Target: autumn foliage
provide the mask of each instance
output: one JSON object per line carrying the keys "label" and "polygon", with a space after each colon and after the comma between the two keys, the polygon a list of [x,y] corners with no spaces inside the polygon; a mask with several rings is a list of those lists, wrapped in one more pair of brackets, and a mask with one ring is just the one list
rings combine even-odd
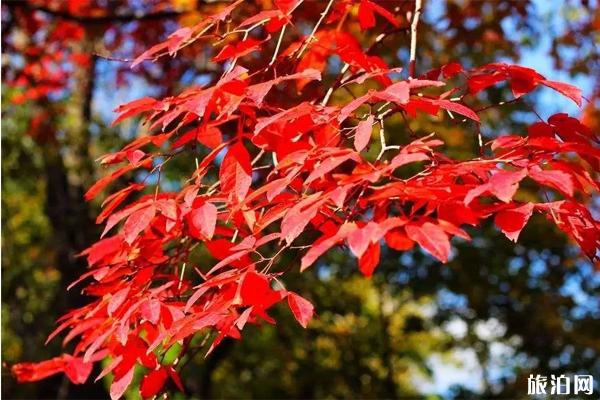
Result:
{"label": "autumn foliage", "polygon": [[[319,11],[304,35],[295,24],[294,12],[305,5],[300,1],[275,1],[277,7],[249,16],[238,15],[239,0],[195,25],[181,28],[140,55],[131,67],[163,57],[173,57],[196,46],[212,50],[212,61],[223,64],[223,74],[211,85],[190,87],[173,96],[158,99],[147,97],[119,106],[115,123],[141,117],[145,131],[123,148],[98,160],[108,171],[85,195],[88,201],[111,189],[114,182],[125,176],[145,176],[106,196],[97,223],[105,225],[102,237],[83,253],[90,267],[74,285],[85,285],[82,291],[93,299],[88,304],[63,316],[48,340],[64,333],[63,344],[74,343],[73,352],[48,361],[14,365],[12,371],[20,381],[35,381],[63,371],[74,384],[87,380],[96,361],[110,360],[96,379],[112,373],[111,398],[120,398],[131,383],[136,366],[145,368],[140,393],[146,398],[162,393],[169,382],[184,392],[179,376],[180,361],[192,347],[207,345],[207,356],[225,337],[240,339],[246,324],[275,323],[268,310],[280,302],[285,304],[301,326],[306,327],[316,311],[304,295],[286,290],[285,273],[294,269],[307,270],[332,248],[343,245],[356,258],[358,269],[368,278],[376,271],[382,245],[401,252],[418,246],[443,263],[452,258],[451,239],[471,239],[464,226],[477,227],[489,219],[514,242],[533,214],[540,214],[571,238],[590,259],[596,260],[600,244],[600,227],[587,206],[598,189],[596,178],[600,165],[597,135],[573,117],[561,113],[529,125],[527,132],[499,133],[493,141],[482,141],[479,114],[498,104],[474,108],[478,94],[497,84],[509,85],[515,101],[544,85],[582,106],[580,89],[548,79],[528,67],[496,63],[468,69],[455,62],[410,77],[411,69],[388,64],[377,53],[377,43],[398,28],[409,29],[412,24],[387,7],[368,0],[318,2]],[[412,132],[409,121],[422,116],[447,119],[470,128],[481,152],[477,158],[456,160],[445,153],[448,146],[433,133]],[[160,184],[161,174],[171,161],[185,157],[191,159],[190,173],[176,190],[166,191]],[[345,18],[357,18],[361,30],[379,32],[371,48],[362,48],[355,34],[343,29]],[[207,251],[215,262],[209,265],[195,265],[193,253]],[[335,93],[350,89],[359,94],[346,104],[335,101]],[[386,121],[399,116],[406,122],[404,130],[387,130]],[[167,365],[162,358],[175,343],[181,344],[180,354]],[[296,264],[282,265],[277,261],[285,251],[299,256]],[[535,186],[536,198],[520,196],[520,185]],[[340,71],[333,81],[321,79],[328,67]],[[387,145],[390,137],[402,137],[403,145]]]}

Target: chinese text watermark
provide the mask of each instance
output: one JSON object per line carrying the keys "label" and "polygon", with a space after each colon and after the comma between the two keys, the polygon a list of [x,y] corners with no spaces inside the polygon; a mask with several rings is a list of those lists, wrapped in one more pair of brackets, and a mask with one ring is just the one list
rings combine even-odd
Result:
{"label": "chinese text watermark", "polygon": [[554,395],[575,395],[582,394],[589,395],[593,394],[593,376],[589,375],[574,375],[572,378],[563,374],[559,375],[550,375],[550,379],[546,376],[537,374],[537,375],[531,374],[528,378],[528,395],[543,395],[547,394]]}

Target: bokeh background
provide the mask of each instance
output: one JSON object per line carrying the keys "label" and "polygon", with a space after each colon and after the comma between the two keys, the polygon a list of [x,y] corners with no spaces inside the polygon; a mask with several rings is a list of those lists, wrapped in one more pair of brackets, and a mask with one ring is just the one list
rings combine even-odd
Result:
{"label": "bokeh background", "polygon": [[[225,342],[206,360],[200,352],[185,369],[186,398],[283,398],[526,397],[528,374],[590,374],[600,381],[600,277],[565,237],[544,220],[533,218],[515,246],[490,224],[480,231],[470,231],[474,242],[454,241],[451,261],[443,266],[417,249],[401,253],[385,250],[378,271],[370,281],[359,274],[353,260],[342,250],[332,251],[323,262],[305,274],[289,274],[286,285],[314,301],[320,316],[304,331],[284,307],[275,309],[277,326],[248,327],[243,340]],[[76,387],[60,376],[38,383],[17,385],[6,367],[18,361],[41,360],[61,353],[60,340],[43,345],[58,316],[85,301],[77,292],[64,289],[85,270],[85,263],[75,256],[98,238],[100,228],[93,223],[101,202],[84,203],[83,192],[104,173],[94,159],[107,152],[116,150],[139,133],[135,120],[111,127],[115,106],[146,95],[167,96],[192,84],[207,83],[220,75],[219,65],[211,62],[212,49],[190,47],[178,56],[130,69],[130,60],[178,28],[195,23],[226,5],[228,1],[170,0],[4,0],[2,4],[2,398],[107,398],[108,378]],[[581,110],[549,89],[539,89],[522,102],[491,109],[482,114],[483,136],[524,131],[525,124],[534,120],[532,108],[545,118],[559,111],[580,117],[595,130],[600,132],[600,8],[597,0],[509,1],[426,0],[419,30],[418,72],[456,60],[467,67],[503,60],[534,68],[549,79],[566,81],[582,87],[588,100]],[[469,157],[476,148],[476,137],[455,125],[427,118],[416,120],[413,130],[438,133],[451,147],[452,157]],[[402,31],[384,41],[378,53],[394,66],[404,66],[408,57],[408,35]],[[511,98],[504,86],[488,91],[488,101],[495,103]],[[246,1],[246,14],[272,7],[270,0]],[[347,27],[367,44],[373,40],[371,32],[361,35],[357,22]],[[174,186],[180,177],[175,169],[161,184]],[[304,18],[314,20],[324,3],[312,0],[317,5]],[[392,1],[404,11],[413,9],[413,1]],[[127,398],[139,398],[135,389],[127,391]]]}

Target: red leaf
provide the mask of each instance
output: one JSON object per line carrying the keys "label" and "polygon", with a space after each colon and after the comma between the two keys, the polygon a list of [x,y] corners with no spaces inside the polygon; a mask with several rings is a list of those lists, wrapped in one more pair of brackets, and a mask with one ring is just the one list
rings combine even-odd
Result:
{"label": "red leaf", "polygon": [[312,218],[314,218],[319,209],[324,202],[323,198],[319,201],[319,192],[298,203],[287,211],[281,222],[281,237],[285,239],[288,244],[292,243],[302,232]]}
{"label": "red leaf", "polygon": [[236,199],[239,203],[246,195],[250,187],[252,180],[252,169],[249,154],[241,142],[236,142],[229,150],[224,158],[220,168],[219,175],[222,192],[229,194],[230,199]]}
{"label": "red leaf", "polygon": [[227,257],[232,254],[231,248],[235,245],[231,243],[231,242],[225,239],[218,239],[206,242],[205,244],[211,255],[213,257],[216,259],[221,260]]}
{"label": "red leaf", "polygon": [[454,76],[463,71],[463,69],[462,65],[456,62],[452,62],[441,67],[441,71],[444,78],[450,78]]}
{"label": "red leaf", "polygon": [[506,74],[502,73],[493,73],[495,74],[490,74],[471,76],[468,81],[469,90],[473,95],[499,82],[507,79]]}
{"label": "red leaf", "polygon": [[160,368],[157,370],[152,371],[143,377],[140,387],[140,395],[144,398],[150,398],[156,395],[160,392],[164,385],[168,376],[168,374],[165,368]]}
{"label": "red leaf", "polygon": [[536,122],[528,127],[528,134],[530,138],[545,137],[554,137],[554,132],[551,126],[544,122]]}
{"label": "red leaf", "polygon": [[89,376],[92,370],[93,366],[93,362],[83,362],[83,359],[78,357],[72,357],[66,364],[65,369],[65,373],[71,382],[75,384],[81,384],[85,383]]}
{"label": "red leaf", "polygon": [[417,111],[421,111],[429,114],[433,116],[437,115],[439,111],[439,106],[434,104],[429,101],[423,100],[423,98],[417,97],[413,97],[407,104],[403,105],[404,110],[412,117],[417,117]]}
{"label": "red leaf", "polygon": [[112,383],[110,387],[110,394],[111,400],[117,400],[121,398],[132,381],[134,374],[134,367],[132,366],[125,374],[118,379],[115,379]]}
{"label": "red leaf", "polygon": [[411,163],[428,160],[430,158],[425,153],[419,152],[411,153],[407,153],[401,152],[393,158],[389,165],[389,170],[394,170],[404,165]]}
{"label": "red leaf", "polygon": [[378,241],[384,233],[378,223],[371,221],[365,226],[353,231],[349,234],[347,239],[349,248],[356,257],[360,258],[371,244]]}
{"label": "red leaf", "polygon": [[113,315],[114,313],[124,302],[126,300],[130,290],[129,285],[117,292],[113,295],[111,297],[107,307],[107,311],[108,315]]}
{"label": "red leaf", "polygon": [[353,152],[348,152],[348,153],[336,156],[331,156],[324,159],[309,175],[305,181],[305,185],[309,184],[313,181],[324,176],[326,174],[334,169],[346,161],[352,159],[358,161],[357,155]]}
{"label": "red leaf", "polygon": [[265,82],[263,82],[247,87],[246,94],[257,105],[261,105],[264,98],[273,86],[287,80],[298,80],[306,83],[315,80],[321,80],[321,74],[317,69],[308,68],[298,73],[287,75]]}
{"label": "red leaf", "polygon": [[144,97],[125,104],[120,105],[115,111],[120,114],[112,123],[113,126],[123,120],[135,115],[139,114],[143,112],[151,111],[159,102],[155,99],[150,97]]}
{"label": "red leaf", "polygon": [[158,199],[155,203],[157,210],[168,219],[173,220],[177,220],[177,203],[172,199]]}
{"label": "red leaf", "polygon": [[181,45],[185,42],[190,39],[190,38],[194,32],[191,28],[187,27],[183,27],[172,33],[167,41],[167,44],[169,55],[174,55],[179,49]]}
{"label": "red leaf", "polygon": [[135,191],[138,191],[144,188],[144,184],[132,184],[127,187],[107,197],[102,204],[103,209],[96,219],[96,223],[99,224],[101,223],[112,214],[117,207],[122,204],[129,195]]}
{"label": "red leaf", "polygon": [[115,171],[110,174],[105,176],[94,183],[88,190],[85,194],[84,198],[89,201],[98,195],[98,193],[108,186],[111,183],[126,173],[134,169],[137,165],[129,164]]}
{"label": "red leaf", "polygon": [[511,241],[516,242],[521,231],[524,227],[532,214],[534,206],[531,202],[516,208],[501,211],[497,214],[496,214],[494,222]]}
{"label": "red leaf", "polygon": [[152,298],[142,303],[140,307],[140,315],[145,319],[153,324],[157,324],[160,318],[161,304],[159,300]]}
{"label": "red leaf", "polygon": [[511,89],[515,98],[518,98],[532,91],[544,77],[531,68],[524,67],[516,65],[511,65],[506,69],[511,79]]}
{"label": "red leaf", "polygon": [[456,102],[451,101],[442,99],[436,99],[420,98],[421,101],[425,101],[455,113],[462,115],[471,119],[477,122],[480,122],[480,119],[476,113],[471,109],[463,105]]}
{"label": "red leaf", "polygon": [[579,88],[572,85],[561,82],[545,80],[541,81],[542,84],[555,90],[574,101],[580,108],[582,104],[582,92]]}
{"label": "red leaf", "polygon": [[278,9],[279,9],[285,14],[290,14],[297,6],[301,4],[303,0],[275,0],[275,3]]}
{"label": "red leaf", "polygon": [[301,261],[301,271],[303,271],[311,265],[324,253],[332,247],[344,239],[353,231],[358,227],[353,223],[346,223],[340,227],[339,229],[334,235],[322,237],[320,241],[316,242],[307,252],[303,257]]}
{"label": "red leaf", "polygon": [[530,168],[529,175],[530,177],[540,184],[548,186],[558,190],[567,196],[572,197],[574,189],[573,180],[572,176],[566,172],[557,170],[543,170],[538,167]]}
{"label": "red leaf", "polygon": [[28,363],[30,362],[16,364],[11,367],[11,371],[19,383],[28,382],[35,382],[64,371],[65,362],[63,356],[36,363]]}
{"label": "red leaf", "polygon": [[359,97],[353,100],[344,106],[340,111],[337,117],[337,121],[341,123],[345,120],[357,109],[365,103],[370,100],[373,95],[374,95],[374,91],[371,90],[366,94]]}
{"label": "red leaf", "polygon": [[189,213],[190,232],[195,237],[199,239],[211,240],[215,232],[218,210],[211,202],[206,202],[194,209]]}
{"label": "red leaf", "polygon": [[237,58],[242,57],[250,53],[259,49],[263,42],[252,38],[249,38],[245,40],[234,44],[228,44],[221,50],[219,54],[211,60],[215,62],[220,62],[232,58]]}
{"label": "red leaf", "polygon": [[129,151],[126,154],[128,159],[131,164],[136,164],[142,159],[145,154],[144,152],[138,149],[139,150]]}
{"label": "red leaf", "polygon": [[133,242],[142,231],[148,227],[155,215],[156,209],[154,205],[152,205],[141,209],[131,214],[126,221],[123,227],[123,235],[125,240],[129,245]]}
{"label": "red leaf", "polygon": [[394,15],[386,9],[377,4],[377,3],[367,0],[370,4],[373,9],[380,15],[389,21],[394,27],[398,28],[400,25],[398,21],[396,20]]}
{"label": "red leaf", "polygon": [[374,27],[376,22],[375,17],[373,10],[371,6],[371,2],[367,0],[361,0],[359,7],[358,15],[360,27],[363,31],[370,28]]}
{"label": "red leaf", "polygon": [[478,186],[468,192],[464,200],[464,204],[468,206],[471,202],[474,199],[486,192],[490,192],[503,202],[507,203],[511,201],[519,186],[519,182],[526,176],[526,171],[525,169],[517,171],[498,171],[489,179],[488,183]]}
{"label": "red leaf", "polygon": [[302,327],[306,328],[309,322],[312,318],[314,314],[314,306],[309,301],[293,292],[288,292],[287,298],[289,307],[295,318]]}
{"label": "red leaf", "polygon": [[385,236],[385,240],[388,246],[393,249],[399,251],[404,251],[412,249],[414,246],[414,242],[410,239],[400,230],[390,230]]}
{"label": "red leaf", "polygon": [[410,86],[408,82],[404,81],[400,81],[393,84],[389,86],[384,90],[375,94],[376,97],[382,100],[390,101],[399,104],[404,104],[408,103],[410,96]]}
{"label": "red leaf", "polygon": [[450,250],[450,243],[447,235],[443,229],[437,225],[427,222],[421,225],[410,224],[406,226],[407,237],[415,241],[432,255],[444,263],[448,261]]}
{"label": "red leaf", "polygon": [[175,369],[171,366],[167,367],[166,368],[168,373],[174,383],[181,392],[185,392],[183,384],[179,375]]}
{"label": "red leaf", "polygon": [[245,274],[240,286],[240,297],[243,305],[250,305],[261,310],[265,310],[278,301],[282,299],[282,293],[272,290],[268,279],[265,275],[250,271]]}
{"label": "red leaf", "polygon": [[121,249],[123,245],[123,238],[117,235],[109,238],[103,239],[97,242],[90,247],[87,251],[87,256],[88,264],[92,266],[101,260],[116,253]]}
{"label": "red leaf", "polygon": [[132,214],[140,210],[151,206],[152,200],[144,200],[146,201],[135,202],[131,204],[126,208],[115,213],[111,215],[108,219],[102,234],[101,233],[101,238],[108,232],[117,224],[122,220],[128,217]]}
{"label": "red leaf", "polygon": [[438,218],[449,222],[457,226],[464,224],[468,224],[474,226],[478,225],[478,219],[473,209],[469,207],[465,206],[465,204],[459,201],[454,201],[450,202],[444,202],[438,206]]}
{"label": "red leaf", "polygon": [[203,125],[198,129],[196,138],[198,142],[204,145],[212,150],[219,146],[222,142],[222,138],[221,131],[216,127]]}
{"label": "red leaf", "polygon": [[238,26],[238,28],[243,28],[241,27],[253,25],[261,21],[269,19],[277,18],[282,16],[281,10],[263,10],[253,15],[241,22]]}
{"label": "red leaf", "polygon": [[380,256],[380,245],[377,241],[376,243],[371,243],[364,254],[360,257],[359,262],[359,270],[367,277],[371,277],[373,273],[379,262]]}
{"label": "red leaf", "polygon": [[507,202],[511,201],[518,188],[519,183],[526,175],[526,170],[516,171],[517,172],[509,171],[502,171],[498,172],[491,177],[489,181],[490,189],[491,192],[502,201]]}
{"label": "red leaf", "polygon": [[369,0],[361,0],[358,15],[360,27],[363,31],[370,28],[374,27],[376,23],[374,12],[376,12],[382,16],[390,22],[394,27],[399,27],[399,23],[395,18],[389,11],[377,4]]}
{"label": "red leaf", "polygon": [[372,127],[374,119],[374,115],[370,115],[367,119],[360,122],[357,127],[354,139],[354,145],[355,149],[359,152],[365,148],[369,142],[371,137]]}

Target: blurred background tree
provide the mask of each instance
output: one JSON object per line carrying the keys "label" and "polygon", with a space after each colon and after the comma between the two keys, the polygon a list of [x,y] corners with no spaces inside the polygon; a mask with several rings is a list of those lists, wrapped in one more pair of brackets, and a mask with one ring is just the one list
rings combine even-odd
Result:
{"label": "blurred background tree", "polygon": [[[277,326],[252,327],[242,342],[228,341],[206,360],[200,352],[187,361],[184,377],[188,396],[207,398],[301,398],[455,396],[525,397],[528,374],[574,373],[600,375],[600,340],[595,333],[600,329],[600,278],[567,240],[542,219],[532,219],[515,246],[491,225],[483,232],[471,232],[473,243],[454,242],[453,257],[444,267],[417,249],[399,253],[386,249],[374,278],[363,279],[344,250],[333,252],[309,272],[288,277],[288,287],[309,296],[321,314],[306,330],[300,329],[286,310],[276,309]],[[94,220],[100,204],[83,202],[83,192],[104,173],[93,160],[100,155],[120,148],[125,139],[138,135],[138,125],[110,126],[114,106],[145,95],[164,96],[190,85],[209,82],[220,73],[206,49],[192,46],[176,59],[163,58],[158,64],[145,63],[131,71],[127,61],[181,26],[190,25],[226,5],[228,1],[192,0],[7,0],[2,3],[2,174],[2,323],[3,397],[8,398],[106,398],[107,381],[74,386],[62,377],[28,385],[15,385],[4,366],[21,360],[42,359],[58,352],[58,342],[43,346],[45,335],[53,329],[55,318],[82,302],[76,290],[65,292],[64,288],[79,276],[86,264],[75,256],[99,236]],[[582,87],[589,101],[582,112],[540,91],[534,111],[546,117],[559,110],[582,115],[588,125],[599,129],[600,13],[597,1],[453,1],[427,0],[419,33],[419,73],[455,60],[468,67],[505,59],[535,68],[549,78],[570,81]],[[491,108],[482,115],[485,139],[493,132],[516,132],[535,117],[529,105],[521,101],[504,108]],[[410,129],[420,134],[434,131],[453,147],[454,157],[465,157],[477,151],[477,139],[453,124],[424,119],[411,122]],[[382,42],[378,50],[391,65],[406,65],[409,37],[404,26]],[[414,8],[413,1],[381,1],[406,21],[406,12]],[[507,98],[504,86],[488,92],[489,102],[495,104]],[[260,8],[270,8],[269,0],[246,3],[248,16]],[[177,185],[177,170],[173,171],[161,184]],[[406,130],[405,121],[398,120],[395,129]],[[127,396],[137,398],[137,392],[131,389]],[[364,36],[365,46],[373,40]]]}

